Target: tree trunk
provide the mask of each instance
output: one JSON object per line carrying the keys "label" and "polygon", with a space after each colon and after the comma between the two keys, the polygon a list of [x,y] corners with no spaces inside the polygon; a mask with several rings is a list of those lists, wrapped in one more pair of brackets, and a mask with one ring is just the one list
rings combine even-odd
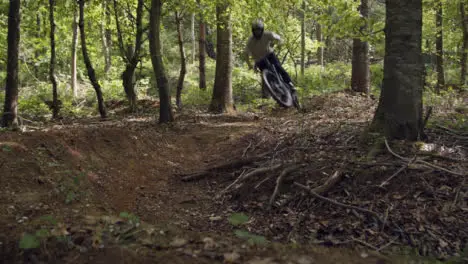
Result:
{"label": "tree trunk", "polygon": [[196,53],[196,46],[195,29],[195,15],[193,12],[191,15],[191,32],[192,50],[192,63],[195,63]]}
{"label": "tree trunk", "polygon": [[413,140],[424,139],[423,128],[422,107],[423,73],[423,65],[421,51],[422,27],[422,0],[386,0],[386,28],[385,33],[386,37],[384,65],[384,74],[383,85],[378,107],[375,114],[372,127],[376,131],[383,132],[388,139],[402,139]]}
{"label": "tree trunk", "polygon": [[161,47],[160,33],[161,19],[161,13],[162,5],[161,0],[152,0],[150,15],[150,32],[149,41],[152,65],[153,65],[153,69],[157,82],[159,92],[160,106],[160,111],[159,122],[162,123],[173,122],[173,117],[171,104],[170,91],[168,81],[166,76],[162,58]]}
{"label": "tree trunk", "polygon": [[323,37],[322,32],[321,25],[317,23],[316,26],[316,36],[318,43],[319,41],[321,46],[320,46],[317,51],[317,57],[319,65],[322,65],[320,66],[324,67],[324,52],[323,41]]}
{"label": "tree trunk", "polygon": [[[34,73],[34,77],[37,79],[41,79],[40,68],[40,67],[37,62],[39,61],[41,53],[42,53],[42,48],[38,48],[38,47],[34,49],[34,61],[33,65]],[[37,39],[41,39],[44,37],[41,35],[42,31],[42,25],[41,16],[40,12],[37,12],[36,15],[36,32],[35,36]]]}
{"label": "tree trunk", "polygon": [[53,98],[52,104],[53,116],[54,119],[58,118],[59,114],[60,106],[58,100],[57,86],[57,82],[55,74],[56,56],[56,52],[55,45],[56,47],[55,38],[55,32],[56,24],[55,26],[54,16],[55,0],[49,0],[49,10],[50,32],[50,37],[51,53],[49,73],[49,78],[52,84]]}
{"label": "tree trunk", "polygon": [[[369,52],[369,47],[368,42],[362,40],[356,37],[353,41],[352,71],[351,87],[353,91],[369,94],[370,84]],[[366,32],[367,28],[367,21],[369,8],[368,5],[368,0],[361,0],[360,11],[361,15],[365,21],[365,25],[360,28],[360,32]]]}
{"label": "tree trunk", "polygon": [[101,32],[102,50],[105,60],[105,66],[104,71],[106,75],[107,75],[110,70],[111,66],[111,57],[109,43],[108,36],[109,38],[108,31],[109,31],[107,28],[109,24],[110,11],[108,5],[108,0],[104,0],[103,2],[102,0],[102,7],[106,18],[101,20]]}
{"label": "tree trunk", "polygon": [[466,14],[465,6],[463,2],[460,2],[460,11],[462,23],[463,34],[462,51],[460,63],[461,72],[460,73],[461,86],[464,86],[466,83],[467,64],[468,50],[468,18]]}
{"label": "tree trunk", "polygon": [[181,95],[183,88],[185,76],[186,72],[187,72],[186,67],[186,58],[183,40],[182,17],[181,19],[180,13],[176,12],[175,15],[175,20],[177,29],[178,41],[179,49],[181,64],[180,72],[177,87],[176,100],[176,104],[178,108],[181,108],[182,104],[181,99]]}
{"label": "tree trunk", "polygon": [[301,64],[300,66],[301,76],[304,77],[305,65],[305,47],[306,31],[305,26],[306,28],[305,21],[305,11],[306,5],[305,0],[302,2],[301,19]]}
{"label": "tree trunk", "polygon": [[95,90],[97,98],[98,103],[98,107],[101,118],[106,118],[107,115],[104,103],[101,87],[96,77],[95,71],[90,60],[87,49],[85,33],[84,16],[84,8],[85,0],[79,0],[79,10],[80,14],[79,23],[81,42],[83,57],[87,70],[88,76]]}
{"label": "tree trunk", "polygon": [[200,15],[199,26],[199,88],[203,90],[207,89],[206,88],[206,81],[205,64],[206,58],[205,53],[206,53],[205,49],[206,35],[206,31],[205,26],[202,15]]}
{"label": "tree trunk", "polygon": [[444,68],[443,63],[444,58],[443,49],[443,13],[442,4],[441,0],[438,0],[437,6],[436,19],[436,33],[437,31],[436,40],[436,48],[437,62],[436,66],[437,72],[437,93],[439,93],[441,89],[445,88]]}
{"label": "tree trunk", "polygon": [[77,12],[76,5],[74,5],[74,10],[72,26],[73,33],[72,37],[71,62],[71,87],[73,94],[74,99],[78,96],[77,71],[77,55],[78,33]]}
{"label": "tree trunk", "polygon": [[140,60],[141,48],[143,40],[143,35],[144,31],[142,23],[143,15],[144,0],[138,0],[136,22],[136,28],[135,47],[129,46],[125,50],[125,45],[123,41],[123,37],[120,26],[117,9],[117,1],[115,0],[114,1],[115,16],[118,34],[118,38],[121,55],[126,64],[125,70],[122,74],[122,80],[124,89],[132,111],[136,110],[137,102],[137,95],[135,89],[135,71],[137,67]]}
{"label": "tree trunk", "polygon": [[7,70],[6,85],[4,107],[2,122],[2,127],[16,127],[18,124],[17,114],[18,94],[18,73],[19,69],[18,64],[19,47],[20,35],[20,0],[10,0],[8,19],[8,34],[7,39],[8,43],[7,54]]}
{"label": "tree trunk", "polygon": [[217,31],[217,54],[214,86],[212,99],[209,110],[217,113],[230,112],[234,111],[233,105],[232,88],[232,33],[230,17],[230,12],[228,9],[228,5],[224,3],[218,3],[216,7]]}

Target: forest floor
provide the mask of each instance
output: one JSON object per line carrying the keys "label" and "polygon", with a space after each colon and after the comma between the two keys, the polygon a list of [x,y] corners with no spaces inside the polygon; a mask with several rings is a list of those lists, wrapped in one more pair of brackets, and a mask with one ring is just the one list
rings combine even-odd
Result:
{"label": "forest floor", "polygon": [[343,92],[313,97],[305,102],[305,111],[277,108],[233,115],[212,115],[189,108],[177,114],[177,121],[169,125],[159,125],[154,119],[157,103],[142,100],[138,114],[128,114],[119,101],[107,104],[113,116],[104,122],[94,118],[56,121],[44,124],[25,124],[23,132],[0,132],[0,263],[248,263],[253,264],[282,263],[308,264],[317,263],[434,263],[432,259],[451,260],[455,263],[467,263],[468,225],[468,184],[465,179],[468,168],[468,134],[458,126],[449,128],[449,124],[460,124],[460,116],[466,116],[466,107],[444,112],[436,108],[427,129],[429,142],[413,144],[392,141],[388,147],[380,137],[364,131],[372,116],[378,100]]}

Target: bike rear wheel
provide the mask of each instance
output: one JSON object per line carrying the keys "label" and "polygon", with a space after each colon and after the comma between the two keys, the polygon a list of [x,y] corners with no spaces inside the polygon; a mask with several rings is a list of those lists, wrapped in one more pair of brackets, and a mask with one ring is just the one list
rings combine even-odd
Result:
{"label": "bike rear wheel", "polygon": [[292,98],[290,90],[287,84],[286,84],[281,80],[279,79],[275,73],[267,69],[265,69],[262,74],[262,76],[265,82],[265,84],[268,90],[272,96],[281,106],[285,107],[289,107],[293,106],[293,98]]}

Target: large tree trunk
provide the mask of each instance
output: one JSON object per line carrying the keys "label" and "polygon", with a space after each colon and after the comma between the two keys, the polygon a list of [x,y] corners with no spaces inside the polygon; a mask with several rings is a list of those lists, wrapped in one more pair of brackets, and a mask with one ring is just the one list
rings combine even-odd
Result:
{"label": "large tree trunk", "polygon": [[52,84],[53,98],[52,102],[53,118],[58,118],[59,114],[60,107],[58,99],[57,86],[57,82],[55,74],[56,57],[55,40],[55,32],[56,24],[55,26],[54,16],[55,0],[49,0],[49,11],[50,33],[50,37],[51,53],[49,73],[49,78]]}
{"label": "large tree trunk", "polygon": [[386,0],[386,31],[385,29],[386,40],[384,64],[384,73],[383,86],[378,107],[375,114],[372,126],[373,129],[384,133],[387,138],[392,139],[398,139],[417,140],[425,137],[423,133],[422,103],[423,77],[423,65],[421,51],[422,25],[422,0]]}
{"label": "large tree trunk", "polygon": [[444,69],[443,62],[444,58],[443,49],[443,13],[442,4],[441,0],[438,0],[437,6],[436,19],[436,33],[437,31],[436,40],[436,48],[437,62],[436,66],[437,70],[437,92],[439,93],[441,89],[443,89],[445,85]]}
{"label": "large tree trunk", "polygon": [[462,51],[460,63],[461,72],[460,73],[461,86],[465,85],[466,81],[467,66],[468,48],[468,18],[466,15],[465,5],[462,0],[459,6],[461,15],[463,34]]}
{"label": "large tree trunk", "polygon": [[234,111],[233,105],[232,88],[232,35],[229,6],[224,3],[218,3],[216,7],[217,31],[217,54],[214,86],[212,99],[209,110],[217,113],[230,112]]}
{"label": "large tree trunk", "polygon": [[[369,56],[369,47],[368,42],[362,40],[358,38],[353,39],[353,47],[352,66],[352,70],[351,87],[353,91],[369,94],[370,84],[370,79]],[[366,20],[365,25],[360,28],[360,32],[365,32],[367,28],[367,21],[369,8],[368,5],[368,0],[361,0],[360,11],[362,17]]]}
{"label": "large tree trunk", "polygon": [[306,33],[305,16],[306,18],[305,11],[306,5],[305,0],[302,2],[301,19],[301,64],[300,66],[301,76],[304,77],[305,65],[305,45]]}
{"label": "large tree trunk", "polygon": [[317,56],[318,62],[323,68],[324,64],[324,55],[323,38],[321,26],[318,22],[316,25],[316,37],[318,42],[320,42],[321,46],[319,47],[317,51]]}
{"label": "large tree trunk", "polygon": [[168,81],[166,76],[162,58],[160,34],[161,14],[162,5],[161,0],[152,0],[150,15],[150,32],[149,41],[151,57],[154,72],[157,82],[159,92],[160,106],[160,111],[159,122],[162,123],[173,122],[173,117],[171,104],[170,91]]}
{"label": "large tree trunk", "polygon": [[206,46],[205,48],[206,36],[206,31],[205,26],[202,15],[200,15],[199,24],[199,88],[203,90],[207,89],[206,88],[206,82],[205,63],[206,59],[205,52]]}
{"label": "large tree trunk", "polygon": [[74,10],[72,26],[73,33],[72,38],[71,60],[71,88],[73,93],[73,97],[76,98],[78,95],[77,73],[77,55],[78,35],[78,31],[77,12],[76,5],[74,5]]}
{"label": "large tree trunk", "polygon": [[105,66],[104,71],[106,75],[107,75],[111,68],[111,59],[110,48],[109,44],[110,44],[109,36],[110,38],[108,26],[110,22],[110,10],[108,5],[108,0],[104,0],[103,2],[102,0],[102,7],[104,12],[105,18],[106,19],[102,19],[101,24],[101,32],[102,50],[104,55],[105,61]]}
{"label": "large tree trunk", "polygon": [[18,63],[20,32],[20,0],[10,0],[8,19],[8,34],[7,39],[8,43],[7,54],[7,71],[6,84],[4,108],[2,123],[2,127],[16,127],[18,124],[17,114],[18,92],[18,69],[19,71]]}
{"label": "large tree trunk", "polygon": [[98,81],[93,67],[88,54],[86,42],[84,22],[84,8],[85,0],[79,0],[79,10],[80,14],[79,23],[81,42],[83,57],[87,70],[88,76],[95,90],[97,98],[98,104],[98,108],[101,118],[106,118],[107,115],[104,103],[101,87]]}
{"label": "large tree trunk", "polygon": [[181,17],[180,13],[176,12],[175,15],[175,20],[177,29],[178,41],[179,49],[181,64],[180,72],[177,87],[176,100],[176,104],[178,108],[181,108],[182,104],[181,99],[181,95],[183,88],[185,77],[186,71],[187,73],[186,66],[186,58],[184,46],[183,41],[182,17]]}

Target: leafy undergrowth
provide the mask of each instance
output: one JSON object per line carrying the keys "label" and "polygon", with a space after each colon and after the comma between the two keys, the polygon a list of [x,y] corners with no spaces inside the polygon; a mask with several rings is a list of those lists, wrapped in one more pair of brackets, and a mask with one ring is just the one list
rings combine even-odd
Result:
{"label": "leafy undergrowth", "polygon": [[[448,130],[434,121],[428,131],[432,144],[409,145],[399,142],[391,142],[391,150],[411,159],[416,155],[425,161],[453,172],[447,172],[413,160],[401,160],[390,154],[380,139],[372,135],[361,136],[371,116],[377,101],[345,93],[336,93],[311,99],[305,103],[305,112],[274,107],[235,116],[211,115],[195,109],[187,109],[177,114],[177,123],[169,125],[157,125],[153,117],[157,102],[144,101],[137,114],[129,114],[119,101],[110,102],[109,108],[114,111],[114,117],[102,122],[96,119],[64,120],[39,126],[25,127],[25,133],[5,132],[0,133],[0,214],[0,254],[4,263],[128,263],[252,263],[411,263],[413,256],[421,255],[464,262],[463,250],[467,243],[467,192],[464,177],[455,174],[466,172],[466,137],[457,130]],[[322,195],[334,201],[357,207],[349,209],[311,196],[294,182],[313,188],[322,185],[332,175],[340,175],[341,179]],[[224,163],[249,159],[253,162],[210,170]],[[287,169],[291,169],[279,182],[277,177]],[[275,167],[259,173],[251,173],[257,169]],[[433,120],[447,114],[435,112]],[[371,210],[374,214],[366,213],[358,208]],[[197,174],[192,180],[180,180]],[[402,166],[401,172],[389,179]],[[272,199],[277,183],[279,187]]]}

